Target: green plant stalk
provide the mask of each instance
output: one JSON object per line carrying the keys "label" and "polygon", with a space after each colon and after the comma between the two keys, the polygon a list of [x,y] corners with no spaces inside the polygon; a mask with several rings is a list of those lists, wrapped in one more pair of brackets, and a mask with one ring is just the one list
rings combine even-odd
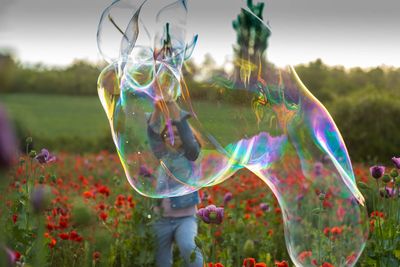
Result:
{"label": "green plant stalk", "polygon": [[394,225],[395,217],[395,210],[394,212],[393,207],[394,197],[390,197],[389,203],[390,215],[391,213],[390,220],[391,224],[390,225],[390,244],[392,248],[394,244],[395,228],[395,223]]}
{"label": "green plant stalk", "polygon": [[[381,222],[381,219],[378,215],[378,225],[380,237],[379,238],[379,243],[380,251],[378,259],[378,267],[380,267],[381,257],[381,253],[383,250],[383,234]],[[379,205],[380,200],[379,202],[380,195],[379,186],[379,182],[380,181],[376,180],[377,188],[377,211],[378,210],[380,206]]]}
{"label": "green plant stalk", "polygon": [[45,227],[45,225],[41,217],[40,218],[41,214],[39,214],[38,216],[37,214],[38,228],[37,237],[35,242],[34,249],[35,254],[34,257],[34,266],[45,266],[46,264],[46,257],[47,252],[46,243],[44,239]]}
{"label": "green plant stalk", "polygon": [[[319,232],[318,237],[318,263],[321,263],[321,235],[323,235],[323,232],[321,228],[321,217],[319,212],[318,217],[318,230],[319,228],[318,234]],[[320,199],[320,211],[321,213],[323,206],[322,207],[322,202]]]}
{"label": "green plant stalk", "polygon": [[397,190],[396,194],[397,196],[396,203],[397,201],[396,212],[396,225],[400,224],[399,223],[399,202],[398,204],[400,197],[399,193],[400,185],[397,186]]}

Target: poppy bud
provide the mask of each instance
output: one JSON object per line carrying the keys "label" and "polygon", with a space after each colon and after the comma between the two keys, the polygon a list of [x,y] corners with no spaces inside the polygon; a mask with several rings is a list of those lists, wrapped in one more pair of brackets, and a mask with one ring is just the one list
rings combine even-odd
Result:
{"label": "poppy bud", "polygon": [[398,176],[399,174],[397,170],[398,169],[392,169],[390,173],[390,176],[394,178]]}
{"label": "poppy bud", "polygon": [[383,166],[374,166],[370,168],[370,172],[372,177],[376,179],[380,179],[383,175],[385,171],[385,167]]}
{"label": "poppy bud", "polygon": [[388,183],[392,180],[390,176],[386,174],[385,174],[382,179],[382,180],[384,183]]}

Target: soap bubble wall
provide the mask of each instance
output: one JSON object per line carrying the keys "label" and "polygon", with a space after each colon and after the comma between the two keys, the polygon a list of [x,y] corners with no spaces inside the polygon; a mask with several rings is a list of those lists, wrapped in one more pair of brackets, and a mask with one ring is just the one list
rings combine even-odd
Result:
{"label": "soap bubble wall", "polygon": [[[267,190],[271,190],[277,198],[282,212],[287,249],[295,266],[315,266],[298,255],[310,251],[319,265],[327,261],[336,266],[354,266],[364,247],[368,234],[367,217],[364,198],[357,188],[351,162],[343,139],[330,114],[303,84],[293,67],[279,68],[267,60],[268,41],[273,42],[271,27],[264,20],[268,13],[261,6],[232,0],[219,1],[212,7],[206,6],[207,1],[182,2],[150,1],[115,1],[105,9],[101,17],[97,33],[99,52],[109,64],[101,73],[98,82],[98,93],[109,122],[114,142],[129,183],[140,194],[154,198],[179,196],[225,181],[240,169],[248,169],[265,182]],[[181,119],[188,121],[200,148],[199,153],[193,157],[173,157],[166,153],[159,153],[160,147],[172,149],[175,143],[171,104],[179,107]],[[217,70],[194,70],[189,61],[203,56],[207,53],[222,60]],[[156,146],[149,136],[150,131],[162,139]],[[154,120],[155,111],[161,114]]]}

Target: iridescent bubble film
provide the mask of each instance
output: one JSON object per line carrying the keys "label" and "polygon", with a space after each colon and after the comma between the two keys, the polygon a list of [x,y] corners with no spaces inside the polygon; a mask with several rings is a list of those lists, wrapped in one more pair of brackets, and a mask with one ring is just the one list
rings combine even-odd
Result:
{"label": "iridescent bubble film", "polygon": [[[105,9],[100,22],[98,35],[100,51],[105,51],[103,42],[106,38],[105,28],[113,29],[119,37],[114,41],[120,44],[117,49],[105,57],[110,63],[100,74],[98,85],[99,97],[108,117],[113,138],[128,180],[134,189],[144,195],[157,198],[183,195],[225,181],[240,169],[248,169],[262,179],[278,200],[282,211],[286,242],[292,261],[298,266],[315,266],[298,258],[302,253],[311,251],[319,266],[328,261],[335,266],[353,266],[363,250],[368,234],[366,210],[363,197],[357,188],[349,156],[340,132],[326,109],[306,88],[292,67],[278,68],[267,60],[268,39],[272,33],[271,28],[264,20],[263,6],[225,0],[225,4],[235,6],[230,13],[215,6],[213,11],[208,14],[210,21],[216,21],[213,31],[226,33],[226,38],[216,38],[211,30],[198,22],[200,10],[207,10],[206,3],[181,1],[167,3],[154,1],[130,2],[116,1]],[[205,52],[219,56],[223,60],[218,67],[196,70],[191,66],[191,60],[201,57]],[[126,6],[130,13],[121,25],[117,24],[116,11]],[[223,21],[217,18],[224,12]]]}

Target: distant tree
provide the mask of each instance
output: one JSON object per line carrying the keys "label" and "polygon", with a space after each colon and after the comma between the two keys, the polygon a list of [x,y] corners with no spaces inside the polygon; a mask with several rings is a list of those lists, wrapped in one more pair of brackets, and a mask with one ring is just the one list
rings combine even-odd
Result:
{"label": "distant tree", "polygon": [[[265,67],[266,63],[263,58],[268,45],[268,39],[271,34],[270,30],[261,22],[263,19],[263,15],[264,3],[253,4],[253,0],[247,0],[247,6],[252,13],[243,9],[236,19],[232,24],[237,34],[237,42],[234,47],[235,59],[236,62],[235,67],[235,76],[238,78],[241,66],[246,61],[258,68],[259,64]],[[256,80],[257,71],[252,71],[250,78],[250,81]],[[255,14],[258,17],[254,17]]]}
{"label": "distant tree", "polygon": [[13,83],[15,78],[16,70],[17,66],[11,55],[7,54],[0,54],[0,93],[6,92],[10,92]]}

